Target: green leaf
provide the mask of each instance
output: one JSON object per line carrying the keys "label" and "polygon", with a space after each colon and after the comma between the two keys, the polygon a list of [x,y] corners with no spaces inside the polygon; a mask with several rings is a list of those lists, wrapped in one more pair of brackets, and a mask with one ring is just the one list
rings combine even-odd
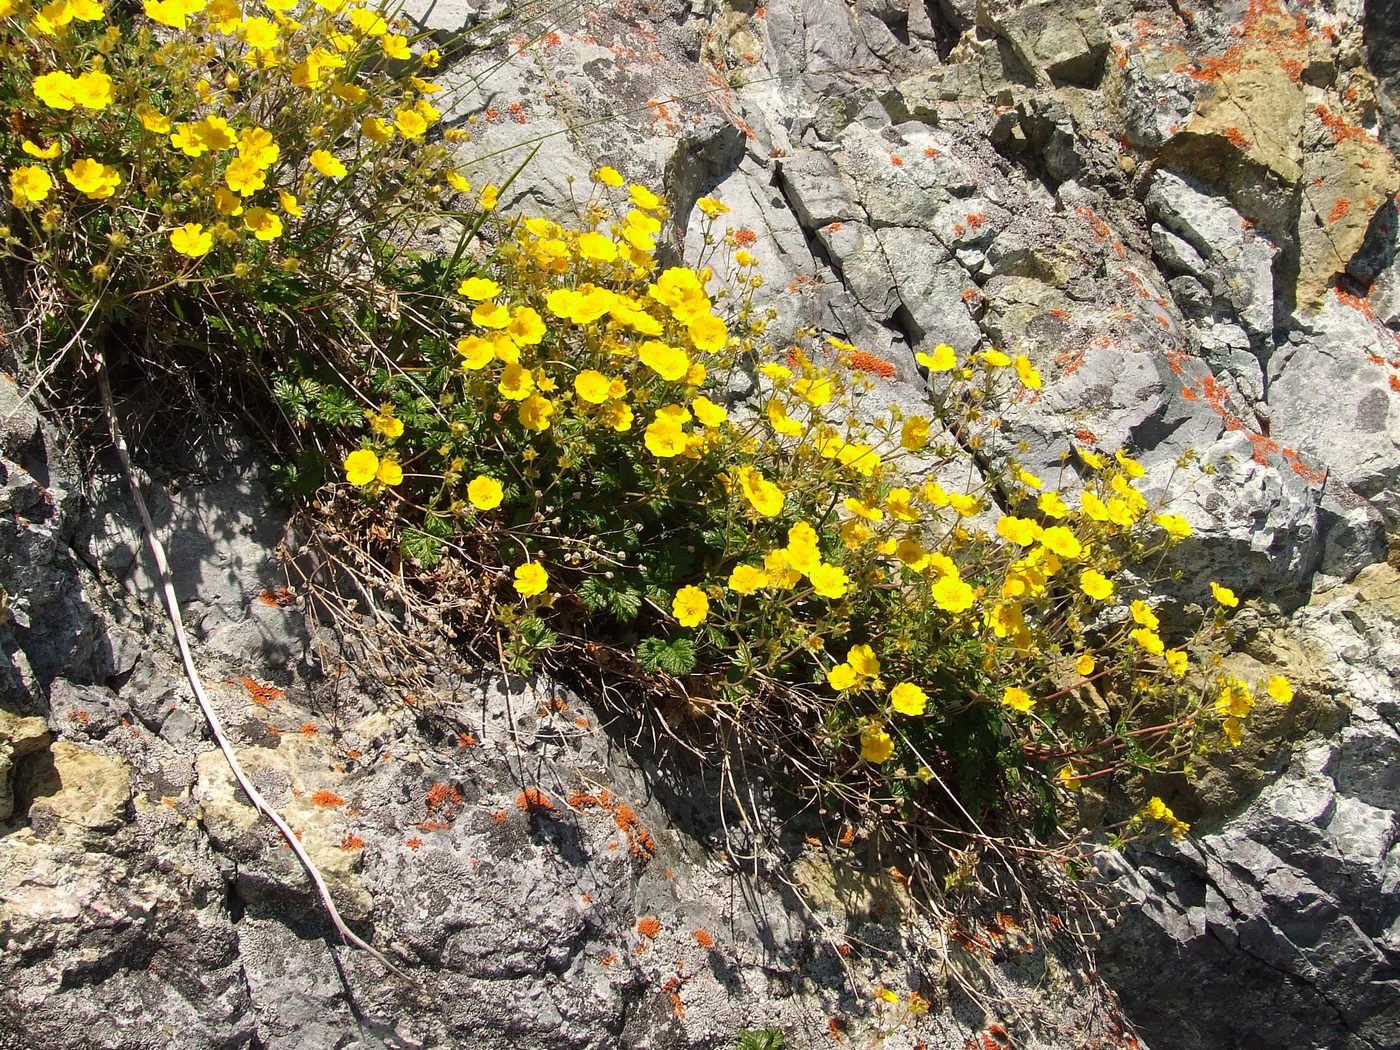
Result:
{"label": "green leaf", "polygon": [[441,561],[443,544],[441,540],[420,530],[410,529],[405,531],[401,544],[401,553],[405,559],[416,562],[424,568],[429,570]]}
{"label": "green leaf", "polygon": [[659,671],[677,677],[684,676],[692,671],[697,663],[693,644],[688,638],[679,638],[669,641],[652,636],[641,640],[637,648],[637,657],[644,670],[651,672]]}
{"label": "green leaf", "polygon": [[786,1047],[785,1036],[779,1028],[768,1028],[761,1030],[743,1030],[738,1033],[738,1040],[735,1050],[782,1050]]}

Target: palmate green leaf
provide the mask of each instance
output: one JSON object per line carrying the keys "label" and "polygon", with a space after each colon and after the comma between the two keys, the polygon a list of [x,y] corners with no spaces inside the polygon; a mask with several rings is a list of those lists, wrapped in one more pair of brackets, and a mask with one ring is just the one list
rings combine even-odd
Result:
{"label": "palmate green leaf", "polygon": [[404,558],[417,563],[426,569],[434,568],[441,560],[443,545],[441,540],[425,532],[414,529],[406,529],[401,542],[401,552]]}
{"label": "palmate green leaf", "polygon": [[785,1050],[786,1045],[785,1036],[779,1028],[767,1028],[760,1030],[743,1030],[739,1032],[735,1050]]}
{"label": "palmate green leaf", "polygon": [[637,648],[637,658],[644,670],[651,672],[661,672],[677,677],[688,674],[696,667],[696,657],[693,644],[689,639],[679,638],[668,641],[654,637],[643,638]]}

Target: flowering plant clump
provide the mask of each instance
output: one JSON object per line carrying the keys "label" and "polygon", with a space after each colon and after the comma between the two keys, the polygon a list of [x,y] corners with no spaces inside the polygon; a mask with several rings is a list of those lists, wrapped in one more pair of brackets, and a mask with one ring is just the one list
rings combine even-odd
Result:
{"label": "flowering plant clump", "polygon": [[[15,108],[0,137],[14,207],[4,249],[27,266],[45,324],[87,334],[86,349],[133,328],[166,339],[170,351],[217,347],[272,391],[303,451],[282,467],[293,492],[321,491],[382,559],[420,569],[411,586],[439,602],[438,621],[490,644],[512,668],[593,669],[640,683],[739,729],[830,799],[913,826],[1004,806],[1047,827],[1067,821],[1065,803],[1086,784],[1132,770],[1178,769],[1200,750],[1238,745],[1258,691],[1286,704],[1293,690],[1280,676],[1253,685],[1216,671],[1211,655],[1237,597],[1213,583],[1213,611],[1186,634],[1165,632],[1139,569],[1190,534],[1189,523],[1139,490],[1143,469],[1126,451],[1070,450],[1056,479],[1014,465],[970,487],[968,463],[1005,402],[1043,384],[1030,359],[991,348],[966,356],[943,344],[916,355],[936,391],[925,412],[862,413],[861,398],[883,373],[855,346],[811,331],[773,348],[753,296],[762,283],[746,237],[719,228],[726,206],[703,197],[705,255],[692,266],[662,266],[656,252],[668,215],[661,195],[603,166],[577,223],[519,217],[475,238],[501,190],[480,190],[450,259],[408,252],[415,230],[472,189],[434,133],[437,52],[420,48],[392,18],[356,0],[263,0],[257,12],[236,0],[145,0],[142,12],[117,22],[99,0],[0,1],[6,35],[0,70]],[[1157,796],[1122,825],[1181,833],[1186,827]],[[722,288],[705,256],[726,251],[732,286]]]}
{"label": "flowering plant clump", "polygon": [[[1042,386],[1029,359],[990,349],[962,359],[945,344],[917,357],[941,390],[924,416],[892,411],[862,419],[857,400],[876,380],[851,362],[854,346],[809,332],[776,352],[762,343],[765,322],[753,305],[756,259],[714,226],[724,206],[702,198],[706,244],[730,246],[739,289],[722,289],[709,267],[659,266],[654,253],[666,210],[657,194],[603,167],[578,227],[536,217],[512,222],[485,267],[457,283],[451,337],[373,391],[384,402],[343,464],[343,479],[380,503],[386,498],[366,456],[403,463],[414,479],[414,496],[394,495],[391,510],[412,516],[402,553],[430,569],[462,550],[502,574],[490,618],[510,631],[506,654],[519,670],[540,659],[566,670],[610,640],[610,667],[623,655],[656,686],[754,728],[822,773],[822,788],[885,801],[911,819],[953,785],[963,805],[989,806],[1016,780],[1045,812],[1086,782],[1129,769],[1179,768],[1195,750],[1238,743],[1249,687],[1205,674],[1232,594],[1214,585],[1220,616],[1204,616],[1194,634],[1168,644],[1149,594],[1128,568],[1147,564],[1190,533],[1190,524],[1138,491],[1145,470],[1127,453],[1076,448],[1052,483],[1018,467],[973,490],[940,481],[966,456],[953,434],[975,448],[1002,400]],[[1115,697],[1114,716],[1091,723],[1081,716],[1085,689]],[[742,399],[728,393],[742,374],[754,385]]]}
{"label": "flowering plant clump", "polygon": [[209,336],[198,315],[222,331],[243,326],[243,302],[284,321],[292,304],[321,324],[334,314],[330,292],[351,284],[353,259],[338,249],[357,229],[372,240],[416,222],[416,203],[470,187],[447,163],[447,150],[426,140],[441,115],[432,100],[440,87],[427,78],[440,56],[409,41],[402,28],[357,0],[265,0],[150,0],[120,13],[100,0],[0,1],[0,80],[12,106],[0,136],[13,209],[0,249],[31,268],[36,293],[48,293],[45,318],[56,333],[83,321],[98,338],[108,324],[149,325],[178,336]]}

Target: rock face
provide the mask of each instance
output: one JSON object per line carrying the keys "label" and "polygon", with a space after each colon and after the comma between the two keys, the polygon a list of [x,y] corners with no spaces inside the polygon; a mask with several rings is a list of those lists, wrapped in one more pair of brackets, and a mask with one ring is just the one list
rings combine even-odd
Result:
{"label": "rock face", "polygon": [[[835,874],[817,823],[792,822],[781,834],[764,785],[754,785],[754,834],[726,834],[715,774],[623,746],[632,729],[609,731],[599,713],[555,682],[478,673],[419,698],[368,691],[342,670],[355,654],[339,650],[310,613],[304,581],[289,579],[275,554],[284,516],[268,497],[257,461],[240,441],[218,432],[180,443],[186,459],[148,485],[196,657],[240,762],[262,793],[292,825],[325,878],[341,914],[410,976],[404,981],[336,941],[304,872],[236,786],[226,760],[204,729],[152,601],[121,481],[101,467],[83,481],[87,496],[66,497],[54,514],[42,492],[77,493],[78,477],[48,451],[67,445],[14,398],[0,497],[33,513],[6,517],[0,542],[50,552],[47,563],[0,560],[0,581],[18,614],[0,626],[9,677],[0,693],[0,1048],[730,1047],[745,1027],[777,1027],[796,1045],[818,1043],[834,1026],[861,1039],[888,1021],[871,1008],[868,988],[920,987],[939,1005],[925,1017],[902,1020],[904,1044],[952,1049],[1006,1019],[979,1009],[927,978],[945,933],[913,921],[901,886],[882,872],[856,885]],[[1098,991],[1047,943],[989,974],[992,1002],[1018,1002],[1029,1046],[1055,1048],[1072,1033],[1108,1033]],[[20,590],[41,571],[61,607]],[[725,859],[733,849],[762,859],[758,873]]]}
{"label": "rock face", "polygon": [[[1396,719],[1394,576],[1382,565],[1400,542],[1400,279],[1396,218],[1400,12],[1393,0],[1257,0],[1186,7],[1162,0],[923,2],[792,0],[708,10],[667,0],[533,15],[493,5],[414,3],[405,12],[447,44],[466,28],[486,51],[458,56],[442,76],[473,183],[503,182],[538,144],[501,204],[567,214],[603,162],[664,191],[673,213],[663,238],[675,258],[697,259],[703,239],[695,198],[717,196],[757,258],[778,341],[802,326],[859,344],[893,366],[880,403],[917,404],[926,388],[913,354],[938,343],[1027,353],[1046,377],[1045,389],[1002,405],[999,434],[967,459],[971,474],[1011,458],[1054,477],[1071,447],[1130,448],[1196,529],[1180,553],[1184,588],[1217,578],[1261,604],[1305,660],[1319,718],[1291,723],[1289,742],[1203,812],[1189,844],[1128,852],[1115,875],[1125,906],[1101,960],[1146,1041],[1160,1047],[1271,1046],[1363,1049],[1397,1044]],[[837,944],[898,944],[864,909],[833,904],[894,891],[841,892],[800,844],[766,843],[823,907],[814,921],[780,878],[743,881],[715,860],[719,812],[684,799],[714,797],[713,785],[640,765],[599,728],[599,715],[552,683],[473,678],[443,707],[365,695],[334,671],[341,661],[272,554],[284,537],[252,454],[215,434],[195,443],[154,512],[174,543],[177,584],[219,707],[264,792],[300,827],[348,918],[418,978],[404,987],[361,956],[339,954],[354,997],[339,980],[318,909],[291,857],[245,807],[192,709],[166,644],[123,489],[108,476],[83,479],[15,382],[0,375],[0,821],[0,1044],[66,1046],[730,1046],[742,1026],[781,1024],[793,1045],[823,1045],[829,1017],[862,1024]],[[1026,1046],[1074,1046],[1093,1038],[1090,995],[1049,962],[1054,978],[1020,1036]],[[995,1018],[938,1011],[887,1044],[960,1047]],[[862,982],[908,986],[892,955],[856,951]]]}

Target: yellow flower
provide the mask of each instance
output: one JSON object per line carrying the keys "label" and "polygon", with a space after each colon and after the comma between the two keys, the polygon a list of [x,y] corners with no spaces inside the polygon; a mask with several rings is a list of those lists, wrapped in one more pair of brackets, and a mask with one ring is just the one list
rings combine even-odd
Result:
{"label": "yellow flower", "polygon": [[897,685],[891,690],[890,697],[891,705],[895,711],[908,716],[919,716],[925,712],[927,701],[927,695],[921,688],[914,684],[905,682]]}
{"label": "yellow flower", "polygon": [[1080,575],[1080,589],[1084,594],[1093,599],[1102,601],[1108,599],[1113,593],[1115,588],[1113,582],[1096,570],[1090,568],[1082,571]]}
{"label": "yellow flower", "polygon": [[43,148],[31,140],[25,138],[21,147],[24,153],[38,159],[52,159],[58,156],[61,150],[61,145],[56,140]]}
{"label": "yellow flower", "polygon": [[403,421],[394,414],[394,406],[390,403],[382,403],[377,410],[366,410],[365,415],[372,429],[387,438],[394,439],[402,435],[405,429]]}
{"label": "yellow flower", "polygon": [[1175,541],[1189,537],[1192,533],[1192,529],[1188,521],[1180,515],[1173,513],[1163,513],[1155,517],[1154,521]]}
{"label": "yellow flower", "polygon": [[906,419],[902,426],[900,442],[902,447],[911,452],[918,452],[928,445],[931,425],[927,418],[916,415]]}
{"label": "yellow flower", "polygon": [[1161,798],[1154,795],[1143,808],[1141,814],[1168,825],[1174,838],[1182,838],[1189,829],[1189,825],[1179,820]]}
{"label": "yellow flower", "polygon": [[1270,677],[1267,683],[1267,694],[1278,703],[1285,705],[1290,704],[1294,697],[1294,691],[1287,679],[1282,676],[1276,675]]}
{"label": "yellow flower", "polygon": [[144,10],[148,17],[159,24],[182,30],[187,28],[189,16],[204,9],[206,0],[144,0]]}
{"label": "yellow flower", "polygon": [[790,564],[788,553],[782,549],[770,550],[765,556],[764,568],[769,577],[771,585],[781,589],[792,589],[800,581],[802,574]]}
{"label": "yellow flower", "polygon": [[295,195],[283,189],[278,188],[278,192],[279,202],[284,212],[293,217],[299,218],[304,216],[304,211]]}
{"label": "yellow flower", "polygon": [[659,458],[669,458],[684,454],[689,446],[689,436],[683,431],[681,423],[674,417],[658,412],[644,433],[644,442],[649,451]]}
{"label": "yellow flower", "polygon": [[1026,356],[1022,354],[1016,356],[1013,362],[1019,378],[1024,387],[1031,390],[1039,390],[1042,385],[1042,376]]}
{"label": "yellow flower", "polygon": [[201,257],[211,250],[213,241],[212,234],[206,231],[201,223],[190,223],[173,229],[170,235],[170,244],[177,253],[193,258]]}
{"label": "yellow flower", "polygon": [[938,607],[943,611],[954,614],[966,611],[976,602],[975,590],[955,573],[948,573],[943,575],[932,585],[930,593]]}
{"label": "yellow flower", "polygon": [[487,366],[496,356],[493,343],[478,336],[472,335],[460,339],[456,345],[458,353],[463,357],[462,366],[463,370],[478,370]]}
{"label": "yellow flower", "polygon": [[710,197],[704,197],[697,199],[696,204],[706,216],[712,219],[729,212],[730,208],[718,200]]}
{"label": "yellow flower", "polygon": [[471,315],[472,322],[481,327],[489,329],[505,329],[510,323],[511,317],[509,308],[495,301],[486,301],[479,303],[473,309]]}
{"label": "yellow flower", "polygon": [[1026,691],[1017,687],[1006,687],[1001,702],[1006,707],[1023,714],[1030,713],[1037,702]]}
{"label": "yellow flower", "polygon": [[720,426],[728,419],[728,411],[703,395],[694,399],[692,406],[695,416],[699,423],[708,428],[714,428]]}
{"label": "yellow flower", "polygon": [[360,129],[363,135],[378,143],[382,144],[391,141],[394,136],[394,127],[378,117],[368,116],[361,121]]}
{"label": "yellow flower", "polygon": [[1220,681],[1221,690],[1216,700],[1217,712],[1222,716],[1240,719],[1247,718],[1252,711],[1254,703],[1253,695],[1246,684],[1235,676],[1223,676]]}
{"label": "yellow flower", "polygon": [[1057,773],[1057,778],[1065,789],[1071,791],[1078,791],[1082,786],[1082,782],[1072,765],[1067,764]]}
{"label": "yellow flower", "polygon": [[547,330],[542,318],[533,307],[523,306],[512,311],[510,323],[506,326],[506,332],[516,344],[523,346],[537,345],[541,342]]}
{"label": "yellow flower", "polygon": [[878,679],[881,669],[881,665],[872,647],[866,644],[857,644],[848,650],[847,661],[859,676],[873,680]]}
{"label": "yellow flower", "polygon": [[1154,655],[1161,657],[1164,653],[1165,647],[1161,638],[1153,629],[1143,627],[1130,631],[1130,637],[1145,650]]}
{"label": "yellow flower", "polygon": [[1068,516],[1069,508],[1058,493],[1048,492],[1040,495],[1037,501],[1037,505],[1041,512],[1048,517],[1059,519]]}
{"label": "yellow flower", "polygon": [[540,564],[533,562],[528,562],[516,568],[513,583],[514,588],[522,597],[529,598],[542,593],[548,586],[549,578],[546,569]]}
{"label": "yellow flower", "polygon": [[1239,719],[1232,717],[1228,717],[1222,720],[1222,731],[1231,747],[1239,747],[1242,741],[1242,724]]}
{"label": "yellow flower", "polygon": [[615,169],[609,166],[603,166],[593,173],[592,178],[596,181],[613,188],[620,187],[625,180],[621,174]]}
{"label": "yellow flower", "polygon": [[1079,458],[1089,467],[1093,469],[1102,469],[1106,464],[1106,460],[1099,454],[1093,453],[1081,448],[1076,448],[1075,450]]}
{"label": "yellow flower", "polygon": [[945,343],[941,343],[936,346],[932,355],[922,352],[915,353],[916,361],[931,372],[943,372],[950,371],[957,367],[957,361],[955,349]]}
{"label": "yellow flower", "polygon": [[683,350],[656,340],[646,340],[638,349],[638,356],[642,363],[666,380],[674,382],[683,378],[690,367],[690,360]]}
{"label": "yellow flower", "polygon": [[826,678],[831,688],[838,692],[849,690],[858,684],[860,677],[849,663],[843,662],[834,666],[826,672]]}
{"label": "yellow flower", "polygon": [[845,571],[837,566],[821,562],[809,571],[808,576],[815,594],[826,599],[839,599],[847,593],[849,586],[849,579]]}
{"label": "yellow flower", "polygon": [[996,528],[999,535],[1013,543],[1022,546],[1028,546],[1034,543],[1041,537],[1042,531],[1041,526],[1033,520],[1005,515],[998,520]]}
{"label": "yellow flower", "polygon": [[244,197],[250,196],[266,186],[266,171],[252,158],[239,157],[230,162],[224,173],[224,180],[228,188]]}
{"label": "yellow flower", "polygon": [[979,513],[982,505],[980,499],[970,494],[960,493],[948,494],[948,505],[961,516],[970,517]]}
{"label": "yellow flower", "polygon": [[685,586],[676,593],[672,605],[672,614],[680,626],[688,628],[697,626],[707,618],[709,607],[708,599],[703,591],[693,586]]}
{"label": "yellow flower", "polygon": [[399,60],[407,60],[412,56],[409,48],[407,38],[401,35],[393,33],[385,33],[381,38],[380,43],[383,53],[389,58]]}
{"label": "yellow flower", "polygon": [[72,110],[76,104],[74,97],[76,82],[71,75],[63,71],[56,71],[36,76],[31,84],[35,95],[42,103],[50,108],[62,110]]}
{"label": "yellow flower", "polygon": [[427,131],[428,123],[420,113],[413,109],[404,108],[396,111],[394,123],[398,130],[407,139],[414,139],[421,138]]}
{"label": "yellow flower", "polygon": [[499,202],[500,188],[494,185],[488,185],[481,191],[478,201],[480,207],[485,211],[491,211],[495,209]]}
{"label": "yellow flower", "polygon": [[798,421],[791,418],[787,413],[785,408],[778,399],[775,398],[769,401],[766,410],[766,415],[770,425],[776,433],[782,436],[795,437],[802,435],[803,425]]}
{"label": "yellow flower", "polygon": [[120,175],[115,169],[90,158],[81,158],[64,171],[65,179],[76,189],[91,199],[104,199],[112,197],[121,181]]}
{"label": "yellow flower", "polygon": [[1092,654],[1085,653],[1080,655],[1075,662],[1075,668],[1077,673],[1082,676],[1086,677],[1092,674],[1096,667],[1096,661]]}
{"label": "yellow flower", "polygon": [[471,192],[471,185],[469,181],[459,173],[454,171],[449,171],[445,177],[448,184],[454,191],[464,194]]}
{"label": "yellow flower", "polygon": [[372,450],[360,449],[350,453],[345,459],[343,464],[348,482],[357,486],[364,486],[375,480],[380,464],[379,458]]}
{"label": "yellow flower", "polygon": [[500,285],[494,280],[478,276],[465,278],[458,286],[457,292],[470,300],[477,301],[489,299],[499,295],[501,291]]}
{"label": "yellow flower", "polygon": [[767,574],[762,568],[752,565],[739,565],[731,572],[728,582],[728,587],[737,594],[751,594],[769,585],[769,579]]}
{"label": "yellow flower", "polygon": [[73,81],[70,93],[72,99],[77,105],[97,111],[107,108],[114,100],[113,82],[108,74],[98,71],[83,73]]}
{"label": "yellow flower", "polygon": [[309,159],[311,164],[321,176],[339,178],[348,174],[348,170],[344,164],[331,153],[324,149],[315,149],[310,155]]}
{"label": "yellow flower", "polygon": [[1130,606],[1130,612],[1135,622],[1142,626],[1155,631],[1160,627],[1160,620],[1145,601],[1139,599],[1133,601]]}
{"label": "yellow flower", "polygon": [[895,519],[907,523],[913,523],[919,521],[921,517],[920,512],[915,509],[911,501],[913,495],[910,489],[903,487],[898,487],[891,490],[885,501],[885,508]]}
{"label": "yellow flower", "polygon": [[990,367],[999,368],[1012,364],[1012,359],[1007,355],[1001,351],[996,349],[988,349],[982,353],[981,357],[984,363]]}
{"label": "yellow flower", "polygon": [[1043,530],[1040,537],[1041,546],[1056,555],[1065,558],[1078,558],[1082,552],[1082,545],[1071,529],[1064,526],[1053,526]]}
{"label": "yellow flower", "polygon": [[899,997],[897,993],[889,989],[882,986],[877,986],[875,990],[875,996],[885,1002],[891,1004],[895,1004],[899,1002]]}
{"label": "yellow flower", "polygon": [[467,491],[468,497],[472,505],[480,511],[489,511],[500,505],[503,497],[503,489],[499,482],[494,479],[484,475],[478,475],[469,483]]}
{"label": "yellow flower", "polygon": [[647,188],[638,184],[631,184],[628,188],[630,200],[638,207],[653,212],[661,206],[662,200]]}
{"label": "yellow flower", "polygon": [[787,496],[780,487],[767,479],[757,469],[750,467],[743,467],[736,473],[742,494],[756,512],[765,517],[774,517],[781,513]]}
{"label": "yellow flower", "polygon": [[589,230],[578,237],[578,253],[581,258],[595,262],[606,263],[616,260],[618,256],[617,244],[604,234]]}
{"label": "yellow flower", "polygon": [[234,217],[243,214],[242,199],[226,187],[220,186],[214,189],[214,201],[216,209],[223,215]]}
{"label": "yellow flower", "polygon": [[1110,521],[1110,514],[1107,506],[1099,496],[1087,491],[1080,494],[1080,501],[1081,509],[1085,516],[1097,521]]}
{"label": "yellow flower", "polygon": [[886,761],[892,756],[894,748],[892,739],[882,726],[872,723],[865,726],[861,731],[862,757],[865,761],[875,764],[880,764]]}
{"label": "yellow flower", "polygon": [[711,314],[706,313],[691,319],[686,326],[692,343],[698,350],[716,353],[722,351],[728,342],[728,330],[723,320]]}
{"label": "yellow flower", "polygon": [[261,241],[271,241],[282,235],[284,227],[280,217],[273,212],[263,207],[254,207],[249,209],[244,219],[245,226],[254,234],[255,238]]}
{"label": "yellow flower", "polygon": [[533,431],[542,432],[548,429],[555,411],[556,407],[552,401],[539,395],[532,395],[523,400],[518,409],[517,415],[521,425]]}
{"label": "yellow flower", "polygon": [[401,483],[404,475],[401,465],[395,459],[385,458],[380,462],[375,478],[381,483],[387,486],[395,486]]}
{"label": "yellow flower", "polygon": [[846,497],[843,503],[847,510],[863,519],[878,523],[884,519],[885,515],[883,510],[869,505],[863,501],[854,497]]}
{"label": "yellow flower", "polygon": [[266,169],[276,162],[280,155],[280,149],[269,130],[259,127],[251,127],[238,132],[237,145],[239,157],[248,160],[259,168]]}
{"label": "yellow flower", "polygon": [[276,48],[279,40],[280,31],[277,24],[261,16],[249,18],[243,23],[241,30],[243,38],[250,48],[260,51],[270,51]]}
{"label": "yellow flower", "polygon": [[1189,667],[1189,657],[1185,651],[1178,649],[1167,649],[1164,654],[1164,659],[1171,673],[1176,677],[1181,677],[1185,675]]}
{"label": "yellow flower", "polygon": [[1214,581],[1210,581],[1210,587],[1216,601],[1222,606],[1232,608],[1237,607],[1239,603],[1239,599],[1231,589],[1225,587]]}
{"label": "yellow flower", "polygon": [[53,187],[53,180],[46,170],[35,166],[19,166],[10,171],[9,181],[12,192],[12,201],[16,207],[27,208],[44,200],[48,197]]}
{"label": "yellow flower", "polygon": [[580,373],[574,380],[574,389],[580,399],[591,404],[602,404],[609,400],[611,383],[610,378],[595,370],[589,369]]}

